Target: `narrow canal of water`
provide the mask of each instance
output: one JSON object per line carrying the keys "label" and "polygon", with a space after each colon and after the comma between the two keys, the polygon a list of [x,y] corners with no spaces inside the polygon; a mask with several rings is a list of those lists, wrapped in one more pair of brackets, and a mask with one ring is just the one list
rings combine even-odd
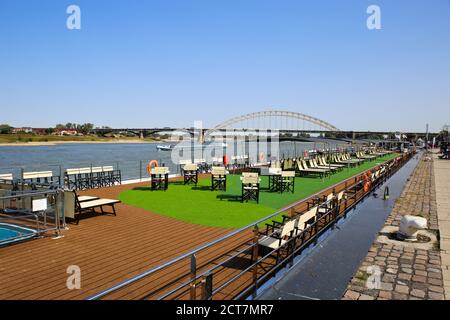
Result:
{"label": "narrow canal of water", "polygon": [[[419,161],[421,154],[417,154],[396,173],[369,196],[357,205],[355,209],[349,212],[346,218],[342,219],[319,238],[316,245],[308,248],[297,258],[296,263],[291,269],[280,273],[272,280],[259,289],[261,293],[258,299],[292,300],[297,299],[341,299],[354,273],[366,255],[370,247],[394,206],[396,200],[401,194],[406,183]],[[390,196],[389,200],[383,200],[382,195],[386,185],[390,190]]]}

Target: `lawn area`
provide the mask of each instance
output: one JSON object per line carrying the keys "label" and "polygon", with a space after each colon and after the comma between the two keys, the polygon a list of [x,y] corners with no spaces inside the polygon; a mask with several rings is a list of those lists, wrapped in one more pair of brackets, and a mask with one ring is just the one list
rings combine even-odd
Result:
{"label": "lawn area", "polygon": [[[356,168],[345,169],[323,180],[316,178],[296,177],[295,182],[295,193],[272,193],[261,191],[260,196],[260,203],[250,202],[242,204],[238,198],[241,194],[241,183],[238,175],[229,175],[227,181],[227,192],[210,191],[211,179],[200,179],[197,187],[191,185],[186,186],[181,182],[171,182],[167,191],[150,191],[150,187],[143,187],[125,191],[120,194],[119,198],[123,203],[137,207],[159,214],[191,223],[217,227],[238,228],[249,224],[273,213],[289,204],[306,197],[336,183],[368,169],[396,156],[394,155],[387,155],[372,162],[368,161]],[[262,177],[261,186],[266,187],[268,183],[266,177]]]}

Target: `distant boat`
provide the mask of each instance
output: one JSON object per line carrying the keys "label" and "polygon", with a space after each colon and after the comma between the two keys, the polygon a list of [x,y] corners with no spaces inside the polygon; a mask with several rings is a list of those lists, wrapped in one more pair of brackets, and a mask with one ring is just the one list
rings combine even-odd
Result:
{"label": "distant boat", "polygon": [[175,145],[158,145],[156,146],[157,150],[162,151],[170,151],[174,149],[175,147]]}

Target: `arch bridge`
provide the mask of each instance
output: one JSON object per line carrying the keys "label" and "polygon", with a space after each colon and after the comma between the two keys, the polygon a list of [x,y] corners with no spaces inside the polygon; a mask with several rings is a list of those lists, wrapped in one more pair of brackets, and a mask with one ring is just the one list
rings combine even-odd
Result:
{"label": "arch bridge", "polygon": [[[255,112],[233,117],[222,122],[211,128],[196,128],[192,127],[182,128],[163,127],[149,128],[128,128],[124,129],[112,128],[95,129],[92,131],[99,134],[116,133],[129,133],[143,137],[163,133],[183,132],[197,138],[199,141],[203,141],[210,136],[224,136],[253,135],[264,134],[263,132],[269,130],[275,131],[284,139],[306,136],[310,134],[313,135],[323,134],[327,137],[336,138],[348,138],[352,139],[365,138],[393,134],[389,132],[353,131],[341,130],[327,121],[308,115],[298,112],[279,110],[268,110],[266,111]],[[405,133],[409,139],[416,139],[425,135],[425,133]]]}

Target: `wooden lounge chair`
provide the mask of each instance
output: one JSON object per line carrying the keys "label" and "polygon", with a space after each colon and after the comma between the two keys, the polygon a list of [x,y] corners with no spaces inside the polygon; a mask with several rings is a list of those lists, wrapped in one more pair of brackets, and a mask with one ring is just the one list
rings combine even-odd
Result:
{"label": "wooden lounge chair", "polygon": [[343,155],[342,155],[337,154],[332,156],[332,159],[334,163],[347,165],[348,166],[357,166],[362,161],[358,160],[348,159],[349,158],[344,159]]}
{"label": "wooden lounge chair", "polygon": [[367,155],[362,152],[356,152],[356,155],[357,159],[370,160],[372,160],[376,158],[375,156]]}
{"label": "wooden lounge chair", "polygon": [[[98,208],[102,214],[112,214],[116,216],[115,204],[120,203],[120,200],[106,199],[100,199],[96,197],[84,196],[78,196],[76,191],[66,190],[64,193],[64,214],[66,218],[74,219],[78,223],[80,215],[86,213],[90,213],[95,214]],[[111,211],[109,212],[105,211],[103,207],[110,207]]]}
{"label": "wooden lounge chair", "polygon": [[78,197],[78,202],[84,202],[88,201],[97,200],[99,199],[99,197],[93,196],[78,196],[77,199]]}
{"label": "wooden lounge chair", "polygon": [[301,176],[314,175],[318,175],[322,178],[323,178],[324,172],[321,170],[304,169],[301,159],[299,158],[296,162],[296,173],[298,173],[300,177]]}
{"label": "wooden lounge chair", "polygon": [[338,168],[331,167],[327,167],[318,165],[317,161],[314,159],[310,159],[309,162],[309,167],[315,169],[321,169],[330,171],[331,173],[336,171],[337,169]]}
{"label": "wooden lounge chair", "polygon": [[322,179],[330,173],[330,171],[329,169],[325,169],[311,168],[307,166],[306,161],[302,159],[299,163],[299,170],[307,174],[314,174],[319,175]]}
{"label": "wooden lounge chair", "polygon": [[322,166],[328,167],[335,168],[342,170],[345,166],[346,165],[338,164],[332,164],[327,162],[325,156],[320,156],[322,157],[318,157],[319,163]]}

